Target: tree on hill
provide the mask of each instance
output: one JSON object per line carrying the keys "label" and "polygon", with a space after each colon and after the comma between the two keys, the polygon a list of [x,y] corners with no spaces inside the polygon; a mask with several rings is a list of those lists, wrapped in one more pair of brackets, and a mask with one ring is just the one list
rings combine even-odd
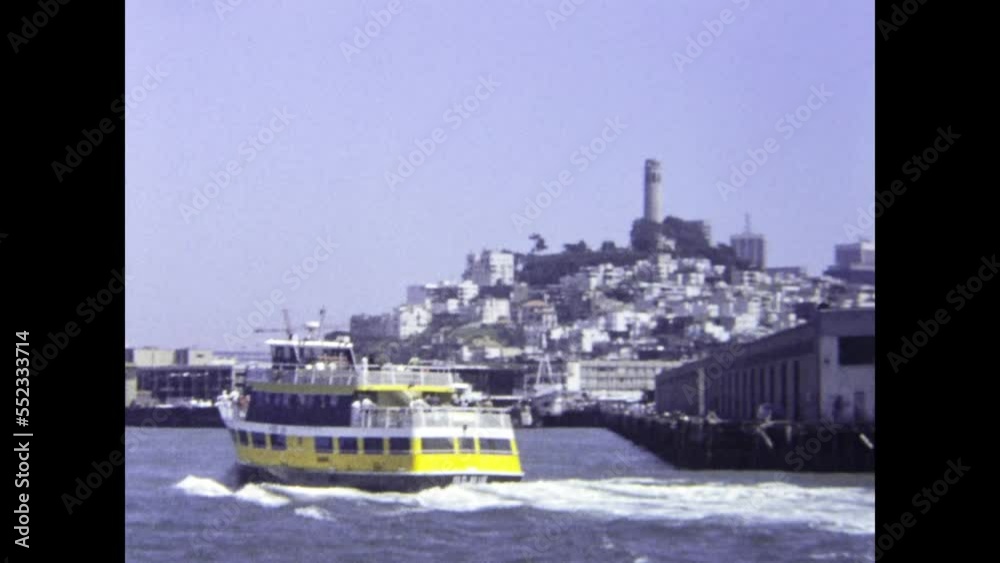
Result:
{"label": "tree on hill", "polygon": [[534,241],[534,245],[531,252],[534,253],[540,253],[544,251],[548,248],[544,239],[539,233],[534,233],[529,236],[530,240]]}
{"label": "tree on hill", "polygon": [[641,254],[624,249],[619,249],[613,252],[592,251],[584,252],[561,252],[543,255],[524,255],[522,266],[517,272],[517,281],[526,283],[532,286],[542,286],[557,283],[561,277],[575,273],[584,267],[607,263],[617,266],[629,266],[645,256]]}
{"label": "tree on hill", "polygon": [[686,221],[676,217],[671,216],[667,216],[662,223],[661,232],[667,237],[675,240],[678,248],[684,248],[694,253],[701,251],[705,251],[711,247],[710,241],[706,239],[704,232],[698,223],[691,221]]}
{"label": "tree on hill", "polygon": [[633,224],[631,236],[634,250],[638,252],[652,252],[655,248],[657,233],[675,241],[675,254],[679,257],[707,258],[714,264],[747,269],[747,263],[736,256],[735,252],[729,245],[721,244],[714,247],[706,237],[701,225],[695,221],[686,221],[677,217],[667,216],[662,223],[638,219]]}
{"label": "tree on hill", "polygon": [[655,250],[657,238],[662,229],[662,225],[654,221],[649,221],[645,219],[638,219],[633,222],[630,237],[633,250],[640,252],[651,252]]}

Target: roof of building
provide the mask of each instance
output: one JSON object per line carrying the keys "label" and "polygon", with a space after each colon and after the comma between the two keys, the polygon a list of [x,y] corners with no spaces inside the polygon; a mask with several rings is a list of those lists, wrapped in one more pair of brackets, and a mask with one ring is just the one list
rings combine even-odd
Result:
{"label": "roof of building", "polygon": [[713,354],[684,364],[660,374],[656,378],[671,377],[713,363],[723,364],[723,359],[730,355],[737,361],[745,361],[759,354],[775,353],[794,349],[801,350],[805,346],[813,346],[812,342],[820,336],[874,336],[875,309],[870,307],[857,308],[829,309],[819,310],[811,320],[803,324],[771,334],[760,339],[745,343],[732,343],[728,347]]}

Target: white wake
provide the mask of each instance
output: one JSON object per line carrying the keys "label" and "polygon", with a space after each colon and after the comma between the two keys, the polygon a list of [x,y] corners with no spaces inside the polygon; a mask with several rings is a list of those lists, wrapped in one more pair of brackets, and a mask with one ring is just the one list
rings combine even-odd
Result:
{"label": "white wake", "polygon": [[228,497],[269,507],[283,506],[295,500],[301,507],[295,510],[299,516],[321,520],[333,520],[331,513],[318,506],[328,501],[390,505],[409,511],[471,512],[513,508],[531,508],[550,512],[581,513],[612,519],[691,521],[714,518],[741,521],[749,525],[778,523],[803,524],[822,530],[851,534],[874,534],[874,490],[863,487],[805,487],[783,482],[740,484],[720,482],[693,483],[688,480],[666,480],[647,478],[620,478],[597,480],[568,479],[454,486],[429,489],[414,493],[376,493],[341,487],[318,488],[267,484],[245,486],[235,493],[214,480],[190,476],[174,486],[190,495],[205,497]]}

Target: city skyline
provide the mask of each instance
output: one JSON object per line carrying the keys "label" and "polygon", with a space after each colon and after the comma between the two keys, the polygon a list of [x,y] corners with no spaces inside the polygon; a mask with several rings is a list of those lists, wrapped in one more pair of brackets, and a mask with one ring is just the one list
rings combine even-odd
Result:
{"label": "city skyline", "polygon": [[[460,277],[466,254],[488,248],[530,251],[529,233],[539,232],[554,250],[583,238],[594,248],[607,239],[625,247],[632,221],[642,216],[643,161],[649,157],[662,162],[662,214],[710,222],[715,244],[741,232],[745,212],[754,215],[756,231],[766,236],[769,266],[805,266],[814,275],[833,263],[833,245],[848,242],[845,225],[857,226],[860,208],[869,207],[873,185],[873,63],[869,13],[842,14],[834,3],[806,7],[777,7],[729,1],[712,7],[691,3],[666,7],[642,1],[625,6],[586,2],[569,15],[552,17],[559,4],[458,7],[448,13],[431,6],[385,3],[360,7],[243,5],[220,15],[211,7],[129,6],[126,84],[142,93],[131,97],[126,171],[127,337],[130,345],[223,347],[223,336],[275,290],[287,292],[287,306],[304,322],[326,305],[331,326],[345,327],[351,314],[383,312],[401,301],[407,285]],[[536,218],[519,231],[511,219],[555,181],[563,185]],[[732,191],[734,171],[753,157],[745,184]],[[282,326],[279,311],[265,319],[266,327]],[[188,45],[174,40],[182,30],[193,38]]]}

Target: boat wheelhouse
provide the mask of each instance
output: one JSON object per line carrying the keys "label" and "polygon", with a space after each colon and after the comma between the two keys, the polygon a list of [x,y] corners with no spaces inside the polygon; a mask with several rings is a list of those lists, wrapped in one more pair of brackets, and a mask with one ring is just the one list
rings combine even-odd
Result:
{"label": "boat wheelhouse", "polygon": [[412,490],[455,483],[517,481],[523,477],[515,437],[509,414],[505,410],[455,405],[464,386],[457,376],[445,368],[410,365],[371,367],[364,360],[357,366],[348,336],[331,339],[268,339],[273,364],[265,368],[248,370],[246,390],[221,396],[217,404],[236,449],[238,463],[247,478],[317,486],[340,485],[373,490]]}

